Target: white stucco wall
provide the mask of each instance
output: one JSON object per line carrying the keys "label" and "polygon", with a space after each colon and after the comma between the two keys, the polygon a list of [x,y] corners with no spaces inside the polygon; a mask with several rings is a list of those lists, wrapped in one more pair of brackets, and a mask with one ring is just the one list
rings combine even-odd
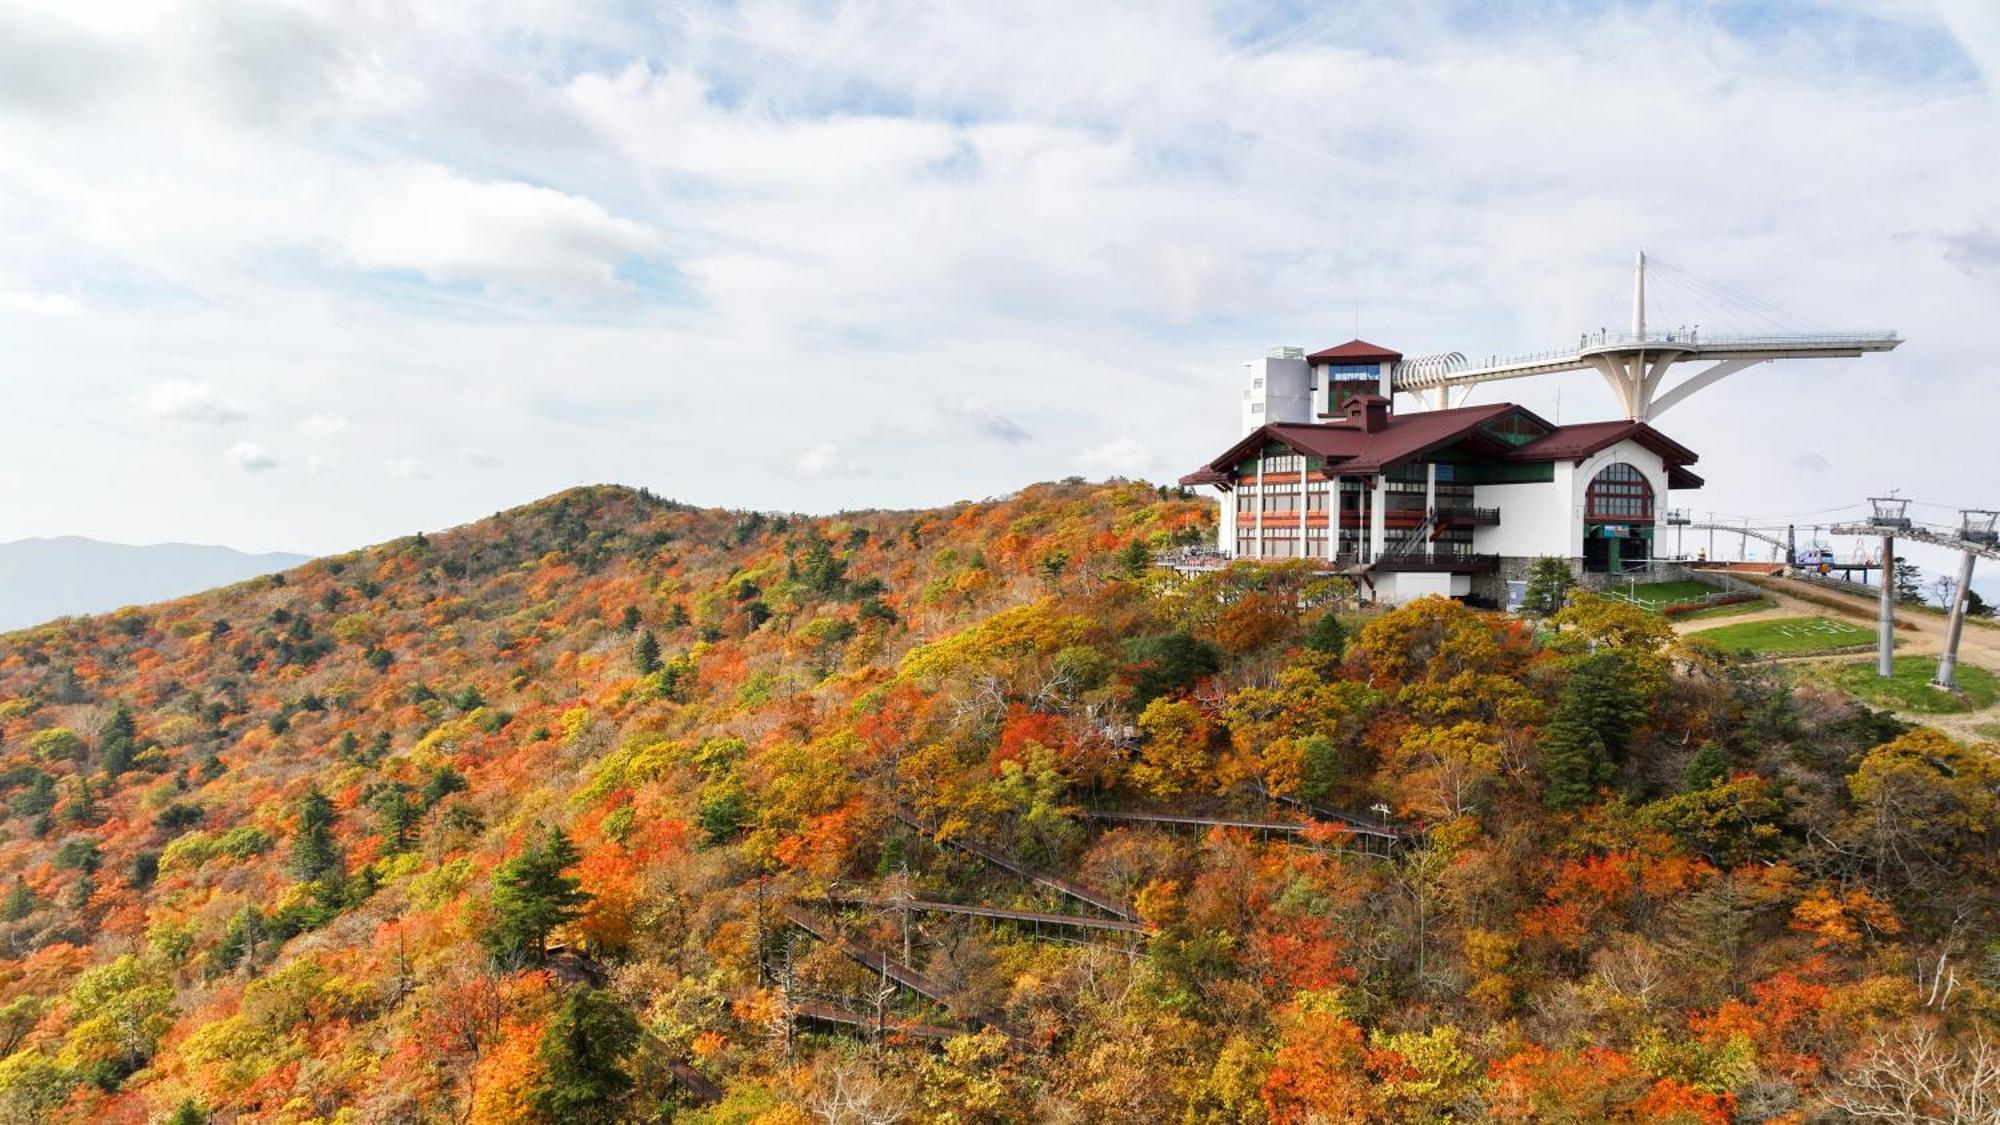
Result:
{"label": "white stucco wall", "polygon": [[1512,557],[1575,557],[1582,552],[1583,519],[1589,482],[1607,465],[1621,461],[1636,467],[1653,488],[1655,515],[1663,512],[1667,502],[1666,469],[1660,456],[1628,439],[1605,448],[1578,465],[1564,460],[1554,464],[1552,482],[1529,484],[1480,485],[1474,488],[1474,505],[1501,509],[1500,526],[1475,529],[1474,548],[1477,552]]}

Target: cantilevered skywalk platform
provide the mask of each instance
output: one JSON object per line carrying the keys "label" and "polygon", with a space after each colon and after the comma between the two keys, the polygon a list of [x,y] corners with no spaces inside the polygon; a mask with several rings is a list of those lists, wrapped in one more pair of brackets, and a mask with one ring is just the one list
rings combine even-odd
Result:
{"label": "cantilevered skywalk platform", "polygon": [[[1391,374],[1392,390],[1410,393],[1439,408],[1451,405],[1451,391],[1489,382],[1593,369],[1606,379],[1629,419],[1648,422],[1700,389],[1755,364],[1775,360],[1858,357],[1867,353],[1891,351],[1903,342],[1894,331],[1840,332],[1782,332],[1755,334],[1714,334],[1688,328],[1648,332],[1645,323],[1646,256],[1641,252],[1635,266],[1632,332],[1600,331],[1580,335],[1575,346],[1533,353],[1472,359],[1455,352],[1397,363]],[[1668,388],[1664,380],[1675,364],[1707,362],[1708,366]]]}

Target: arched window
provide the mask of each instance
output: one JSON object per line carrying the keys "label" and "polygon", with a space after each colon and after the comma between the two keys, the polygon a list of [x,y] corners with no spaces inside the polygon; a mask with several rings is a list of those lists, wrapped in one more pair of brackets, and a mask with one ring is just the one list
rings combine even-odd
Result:
{"label": "arched window", "polygon": [[1653,494],[1649,483],[1640,471],[1627,463],[1614,462],[1603,469],[1593,478],[1587,489],[1585,518],[1587,522],[1650,522],[1653,518]]}

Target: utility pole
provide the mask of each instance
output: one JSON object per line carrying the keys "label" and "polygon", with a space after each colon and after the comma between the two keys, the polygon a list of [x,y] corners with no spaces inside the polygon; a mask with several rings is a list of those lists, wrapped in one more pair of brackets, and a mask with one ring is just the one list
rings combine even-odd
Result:
{"label": "utility pole", "polygon": [[1894,585],[1894,544],[1897,532],[1912,530],[1912,524],[1907,514],[1910,500],[1892,495],[1885,497],[1869,497],[1872,512],[1868,527],[1881,537],[1882,553],[1878,608],[1878,677],[1889,678],[1893,675]]}
{"label": "utility pole", "polygon": [[1878,606],[1878,677],[1889,679],[1893,674],[1894,586],[1892,579],[1893,565],[1889,560],[1893,559],[1894,536],[1886,534],[1882,536],[1882,554],[1884,562],[1881,575]]}
{"label": "utility pole", "polygon": [[1959,538],[1964,547],[1949,614],[1946,639],[1933,683],[1938,687],[1954,691],[1957,653],[1970,596],[1970,590],[1975,561],[1980,547],[1991,549],[2000,539],[1995,530],[1996,518],[2000,518],[2000,512],[1989,510],[1961,510],[1962,521]]}

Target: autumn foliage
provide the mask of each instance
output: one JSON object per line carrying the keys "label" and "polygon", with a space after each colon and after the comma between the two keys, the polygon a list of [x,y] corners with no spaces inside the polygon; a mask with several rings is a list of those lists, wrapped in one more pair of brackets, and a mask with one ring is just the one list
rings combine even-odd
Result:
{"label": "autumn foliage", "polygon": [[1148,565],[1153,552],[1211,535],[1210,504],[1139,483],[1046,485],[936,511],[800,517],[690,509],[634,490],[582,488],[450,532],[411,537],[179,602],[47,625],[0,639],[0,1121],[1377,1121],[1827,1121],[1893,1104],[1948,1120],[2000,1080],[1995,899],[2000,780],[1993,744],[1967,745],[1676,640],[1655,616],[1580,592],[1536,623],[1432,598],[1392,611],[1362,606],[1354,582],[1290,561],[1182,575]]}

